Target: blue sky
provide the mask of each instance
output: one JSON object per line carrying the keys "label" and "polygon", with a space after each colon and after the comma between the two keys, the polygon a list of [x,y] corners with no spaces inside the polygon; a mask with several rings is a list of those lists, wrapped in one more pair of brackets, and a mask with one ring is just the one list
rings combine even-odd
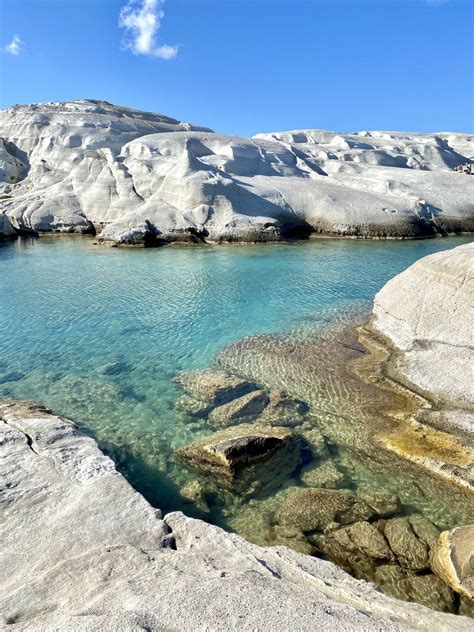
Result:
{"label": "blue sky", "polygon": [[95,98],[157,112],[209,126],[218,131],[248,135],[261,131],[303,128],[324,128],[345,131],[360,129],[439,130],[474,131],[473,76],[473,1],[467,0],[153,0],[0,0],[0,105],[80,98]]}

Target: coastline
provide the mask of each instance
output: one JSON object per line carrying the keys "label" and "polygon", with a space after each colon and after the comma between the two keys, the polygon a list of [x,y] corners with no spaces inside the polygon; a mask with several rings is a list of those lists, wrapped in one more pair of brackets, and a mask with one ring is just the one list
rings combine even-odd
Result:
{"label": "coastline", "polygon": [[353,579],[331,563],[290,551],[284,547],[264,549],[201,521],[189,519],[179,512],[163,517],[135,492],[98,449],[94,441],[78,432],[71,423],[33,405],[2,404],[2,449],[7,470],[15,458],[13,484],[7,494],[9,505],[6,527],[6,547],[2,548],[5,590],[2,597],[3,622],[12,630],[52,629],[66,626],[78,630],[112,630],[138,626],[174,628],[192,624],[195,629],[231,628],[268,630],[293,625],[299,630],[313,630],[315,625],[357,630],[444,630],[449,624],[466,631],[471,627],[470,619],[435,612],[417,604],[402,602],[383,595],[372,585]]}

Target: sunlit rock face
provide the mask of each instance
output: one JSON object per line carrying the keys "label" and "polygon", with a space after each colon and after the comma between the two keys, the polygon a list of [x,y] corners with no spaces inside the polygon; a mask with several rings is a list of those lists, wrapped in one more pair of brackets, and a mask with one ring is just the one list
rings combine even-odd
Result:
{"label": "sunlit rock face", "polygon": [[402,352],[397,361],[397,369],[419,388],[442,400],[448,400],[451,406],[471,410],[474,403],[474,393],[471,376],[466,368],[474,365],[474,313],[472,308],[474,293],[474,243],[469,243],[449,251],[428,256],[416,262],[406,270],[388,282],[376,296],[374,302],[374,326],[394,343]]}
{"label": "sunlit rock face", "polygon": [[150,245],[176,241],[276,241],[313,232],[333,235],[386,238],[416,237],[474,230],[474,178],[451,170],[473,157],[473,135],[366,132],[347,134],[316,130],[305,130],[257,135],[250,139],[214,134],[209,130],[163,116],[117,107],[101,101],[78,101],[13,107],[0,112],[0,136],[6,140],[0,147],[0,190],[3,194],[2,207],[18,230],[97,232],[101,241]]}
{"label": "sunlit rock face", "polygon": [[168,117],[115,106],[103,101],[79,100],[65,103],[47,103],[11,107],[0,112],[0,137],[6,140],[0,144],[0,196],[3,192],[2,206],[17,228],[45,231],[92,232],[94,219],[107,223],[110,214],[119,217],[142,201],[134,190],[133,182],[119,158],[122,147],[135,138],[159,132],[208,129],[191,125]]}

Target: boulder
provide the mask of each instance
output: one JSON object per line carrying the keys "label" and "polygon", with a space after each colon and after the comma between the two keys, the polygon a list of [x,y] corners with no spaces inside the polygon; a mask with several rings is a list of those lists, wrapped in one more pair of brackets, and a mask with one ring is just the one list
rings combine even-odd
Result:
{"label": "boulder", "polygon": [[262,422],[271,425],[290,427],[294,427],[298,426],[304,422],[304,418],[309,409],[308,405],[303,401],[289,397],[284,391],[271,391],[269,397],[269,402],[260,418]]}
{"label": "boulder", "polygon": [[263,411],[269,400],[267,394],[261,390],[256,390],[248,393],[216,408],[208,415],[208,423],[211,427],[216,428],[226,427],[249,417],[254,417],[258,415]]}
{"label": "boulder", "polygon": [[404,581],[406,593],[409,601],[420,603],[434,610],[445,612],[454,612],[454,597],[453,593],[448,586],[435,575],[430,574],[426,575],[414,575],[406,577]]}
{"label": "boulder", "polygon": [[386,521],[383,527],[383,532],[391,548],[402,568],[410,569],[415,571],[424,570],[429,568],[429,548],[425,542],[417,537],[407,517],[390,519]]}
{"label": "boulder", "polygon": [[268,539],[270,544],[273,546],[287,546],[292,549],[301,553],[312,555],[315,553],[315,549],[307,539],[302,531],[291,527],[287,527],[279,525],[274,525],[269,531]]}
{"label": "boulder", "polygon": [[386,594],[401,600],[408,600],[408,596],[404,582],[406,574],[400,566],[395,564],[382,564],[375,569],[374,582],[381,587]]}
{"label": "boulder", "polygon": [[197,480],[192,480],[185,484],[180,490],[180,494],[183,499],[193,505],[196,509],[202,513],[208,513],[209,509],[206,498],[205,489],[201,482]]}
{"label": "boulder", "polygon": [[17,233],[14,228],[6,214],[0,211],[0,242],[10,239],[14,239],[17,237]]}
{"label": "boulder", "polygon": [[360,521],[319,537],[316,542],[319,549],[330,559],[349,571],[357,577],[367,579],[373,579],[376,565],[382,563],[394,562],[395,558],[384,537],[377,528],[368,522]]}
{"label": "boulder", "polygon": [[323,531],[333,523],[345,524],[374,517],[375,514],[365,502],[359,499],[350,490],[336,490],[317,488],[297,488],[288,495],[276,513],[276,520],[278,524],[297,528],[304,532]]}
{"label": "boulder", "polygon": [[440,530],[427,518],[420,514],[411,514],[408,518],[411,526],[416,536],[424,542],[430,551],[434,547],[440,534]]}
{"label": "boulder", "polygon": [[374,491],[368,492],[359,492],[358,496],[370,506],[379,517],[388,517],[399,512],[401,509],[399,498],[394,494],[386,492]]}
{"label": "boulder", "polygon": [[301,480],[309,487],[328,488],[334,488],[343,487],[346,480],[344,474],[338,470],[333,461],[328,459],[316,465],[311,464],[302,469],[300,476]]}
{"label": "boulder", "polygon": [[453,594],[449,587],[433,574],[419,575],[408,574],[400,566],[391,564],[378,566],[375,571],[375,582],[388,594],[398,599],[409,601],[416,601],[434,610],[442,612],[455,612],[455,602]]}
{"label": "boulder", "polygon": [[434,572],[455,591],[466,598],[474,601],[474,525],[459,526],[451,530],[442,532],[432,552],[431,559],[431,565]]}
{"label": "boulder", "polygon": [[194,398],[186,394],[184,394],[178,398],[175,403],[175,409],[191,417],[202,418],[206,417],[212,409],[212,405],[206,402]]}
{"label": "boulder", "polygon": [[257,389],[256,385],[248,381],[239,378],[222,371],[205,370],[179,374],[174,381],[181,386],[186,393],[195,399],[216,406],[224,404],[245,394]]}
{"label": "boulder", "polygon": [[276,487],[283,483],[300,463],[300,442],[288,429],[248,424],[241,424],[215,433],[177,450],[177,457],[187,466],[209,477],[222,487],[249,496],[264,487]]}

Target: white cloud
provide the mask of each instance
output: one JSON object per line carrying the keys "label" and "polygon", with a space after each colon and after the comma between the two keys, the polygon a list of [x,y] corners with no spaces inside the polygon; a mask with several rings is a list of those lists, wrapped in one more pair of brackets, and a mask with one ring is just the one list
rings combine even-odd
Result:
{"label": "white cloud", "polygon": [[134,55],[144,55],[167,60],[173,59],[177,55],[178,47],[158,43],[156,38],[164,13],[163,8],[164,0],[128,0],[127,3],[120,12],[119,21],[119,26],[127,31],[130,36],[126,43],[126,47],[131,50]]}
{"label": "white cloud", "polygon": [[19,55],[21,48],[21,39],[18,35],[14,35],[13,38],[10,43],[5,46],[4,51],[12,55]]}

